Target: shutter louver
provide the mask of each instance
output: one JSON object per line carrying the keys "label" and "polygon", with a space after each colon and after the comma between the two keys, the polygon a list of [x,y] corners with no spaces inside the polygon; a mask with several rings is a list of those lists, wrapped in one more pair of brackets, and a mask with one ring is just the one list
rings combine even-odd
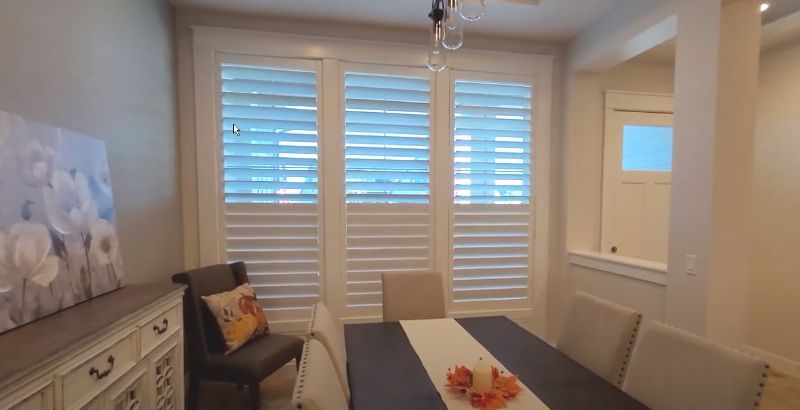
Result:
{"label": "shutter louver", "polygon": [[[229,261],[245,261],[250,280],[271,323],[276,323],[307,319],[310,307],[320,299],[320,260],[318,190],[317,114],[317,74],[312,71],[271,68],[226,63],[221,66],[221,102],[227,257]],[[240,130],[239,136],[231,132],[234,122]]]}
{"label": "shutter louver", "polygon": [[497,308],[526,306],[529,302],[529,284],[531,213],[531,87],[527,84],[519,84],[456,80],[454,91],[454,142],[453,301],[457,304],[473,304],[472,308]]}
{"label": "shutter louver", "polygon": [[430,143],[429,107],[430,101],[429,79],[377,74],[345,73],[345,154],[347,213],[347,309],[359,309],[360,314],[379,314],[382,299],[380,274],[384,272],[431,270]]}

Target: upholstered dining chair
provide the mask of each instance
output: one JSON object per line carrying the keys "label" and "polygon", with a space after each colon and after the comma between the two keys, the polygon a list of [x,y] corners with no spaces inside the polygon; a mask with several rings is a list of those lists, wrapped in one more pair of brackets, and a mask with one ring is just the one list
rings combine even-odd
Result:
{"label": "upholstered dining chair", "polygon": [[304,346],[302,357],[292,396],[292,408],[300,410],[348,410],[349,405],[340,385],[336,370],[326,348],[321,342],[315,339],[309,339]]}
{"label": "upholstered dining chair", "polygon": [[758,408],[769,368],[764,361],[736,350],[658,322],[649,322],[644,325],[632,355],[631,362],[622,389],[647,406],[655,410],[704,410],[708,409],[749,410]]}
{"label": "upholstered dining chair", "polygon": [[383,322],[390,322],[402,320],[445,318],[446,314],[443,285],[441,274],[433,272],[394,272],[382,274],[383,314]]}
{"label": "upholstered dining chair", "polygon": [[315,339],[321,342],[328,352],[334,365],[346,399],[349,401],[350,395],[349,385],[347,373],[347,359],[345,345],[345,341],[341,324],[333,316],[327,307],[322,303],[316,303],[312,309],[312,313],[307,334],[309,339]]}
{"label": "upholstered dining chair", "polygon": [[188,403],[190,409],[197,409],[200,380],[220,381],[249,386],[249,402],[252,409],[260,409],[260,382],[287,363],[294,359],[299,364],[304,340],[298,337],[278,334],[269,334],[249,341],[242,347],[227,355],[224,354],[224,343],[218,329],[215,319],[201,297],[231,290],[242,284],[249,282],[244,263],[238,262],[231,264],[222,264],[205,267],[174,275],[173,282],[186,284],[187,288],[184,299],[184,312],[185,332],[187,339],[187,361],[189,373],[189,392]]}
{"label": "upholstered dining chair", "polygon": [[555,347],[596,374],[618,386],[622,384],[642,316],[634,310],[582,292],[577,292],[573,297],[564,326]]}

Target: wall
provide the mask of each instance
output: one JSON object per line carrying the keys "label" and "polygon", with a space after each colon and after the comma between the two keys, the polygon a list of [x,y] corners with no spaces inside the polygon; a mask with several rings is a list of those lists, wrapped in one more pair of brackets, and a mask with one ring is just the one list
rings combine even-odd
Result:
{"label": "wall", "polygon": [[569,81],[566,127],[567,136],[563,161],[565,168],[564,202],[565,216],[565,248],[554,260],[558,270],[558,287],[551,287],[552,295],[549,335],[557,335],[572,294],[580,290],[638,310],[649,319],[664,320],[665,286],[588,268],[570,265],[567,260],[567,251],[572,250],[599,250],[602,203],[602,182],[605,103],[604,94],[606,90],[630,91],[669,94],[673,92],[674,68],[671,64],[659,64],[644,60],[635,59],[608,70],[597,72],[581,72],[570,74]]}
{"label": "wall", "polygon": [[[181,162],[185,251],[185,263],[188,268],[199,264],[197,170],[195,132],[194,93],[194,73],[191,26],[206,26],[301,35],[387,42],[387,48],[393,43],[425,45],[429,42],[428,32],[424,30],[411,30],[399,28],[289,19],[260,15],[249,15],[191,8],[178,8],[176,12],[176,39],[180,126]],[[560,77],[562,47],[558,44],[548,43],[537,43],[523,40],[482,36],[471,36],[466,32],[466,48],[522,53],[557,55],[554,73]],[[560,116],[560,78],[554,80],[553,117]],[[560,123],[553,120],[552,136],[560,135]],[[558,177],[551,174],[554,182]]]}
{"label": "wall", "polygon": [[800,241],[800,155],[800,65],[800,38],[794,42],[763,54],[760,79],[759,111],[755,147],[755,188],[757,201],[755,207],[755,234],[753,250],[753,265],[750,279],[748,345],[800,363],[800,328],[796,326],[800,303],[800,253],[797,248]]}
{"label": "wall", "polygon": [[164,0],[77,0],[71,1],[27,0],[0,2],[0,109],[22,115],[30,119],[104,139],[107,146],[127,283],[163,280],[182,268],[182,242],[176,131],[175,89],[173,63],[172,12]]}

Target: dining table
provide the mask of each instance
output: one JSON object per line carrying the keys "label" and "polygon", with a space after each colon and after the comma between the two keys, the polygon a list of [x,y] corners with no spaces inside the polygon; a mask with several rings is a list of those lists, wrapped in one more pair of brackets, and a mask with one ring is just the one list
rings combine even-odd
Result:
{"label": "dining table", "polygon": [[[450,319],[451,324],[467,331],[456,340],[439,337],[425,338],[425,334],[413,334],[408,332],[417,321],[353,324],[345,325],[348,376],[352,410],[436,410],[449,409],[442,396],[447,371],[430,373],[430,363],[423,364],[422,356],[429,362],[438,355],[449,353],[471,335],[469,342],[481,346],[510,373],[517,377],[539,404],[536,408],[546,408],[554,410],[631,410],[648,408],[618,387],[587,369],[557,349],[504,316]],[[465,358],[466,363],[452,363],[470,366],[469,359]]]}

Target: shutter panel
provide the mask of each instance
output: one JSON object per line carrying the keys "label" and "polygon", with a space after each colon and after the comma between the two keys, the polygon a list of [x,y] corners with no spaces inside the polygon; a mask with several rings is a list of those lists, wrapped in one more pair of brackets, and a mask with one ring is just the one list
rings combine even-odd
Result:
{"label": "shutter panel", "polygon": [[430,126],[429,122],[430,86],[428,78],[356,73],[345,73],[345,142],[347,217],[347,309],[363,315],[379,315],[382,298],[380,276],[382,272],[431,270],[432,264],[431,252],[430,159]]}
{"label": "shutter panel", "polygon": [[453,228],[453,299],[457,309],[487,309],[529,306],[529,285],[531,234],[531,86],[527,84],[500,83],[468,80],[456,80],[454,90],[454,191]]}
{"label": "shutter panel", "polygon": [[[317,120],[317,72],[231,64],[223,64],[221,70],[221,101],[227,257],[229,261],[245,261],[250,280],[271,323],[308,319],[310,307],[320,299],[320,261],[318,187]],[[240,130],[240,136],[231,132],[234,122]]]}

